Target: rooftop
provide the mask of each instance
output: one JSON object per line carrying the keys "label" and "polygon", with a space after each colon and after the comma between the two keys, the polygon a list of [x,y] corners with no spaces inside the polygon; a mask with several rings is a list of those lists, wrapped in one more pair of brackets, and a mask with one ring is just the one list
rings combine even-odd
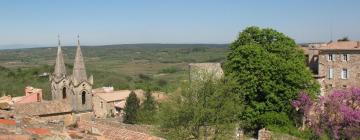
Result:
{"label": "rooftop", "polygon": [[[131,92],[131,90],[116,90],[118,91],[107,92],[103,92],[95,93],[95,96],[97,96],[106,101],[109,102],[117,101],[126,100],[126,99],[129,95]],[[142,90],[134,90],[134,91],[138,97],[139,98],[143,97],[143,95],[144,91]]]}
{"label": "rooftop", "polygon": [[329,43],[326,45],[318,48],[318,50],[360,50],[360,41],[336,41],[338,42],[333,42]]}
{"label": "rooftop", "polygon": [[34,116],[44,115],[60,113],[71,112],[72,110],[72,106],[66,102],[64,101],[44,101],[42,102],[37,102],[20,104],[16,104],[15,107],[15,113],[18,114]]}

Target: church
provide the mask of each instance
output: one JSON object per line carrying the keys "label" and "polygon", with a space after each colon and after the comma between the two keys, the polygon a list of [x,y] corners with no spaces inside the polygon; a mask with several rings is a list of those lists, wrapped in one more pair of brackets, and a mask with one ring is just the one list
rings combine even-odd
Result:
{"label": "church", "polygon": [[78,113],[92,111],[93,109],[92,101],[93,95],[92,97],[93,76],[87,77],[84,61],[80,45],[79,35],[78,37],[75,57],[72,74],[67,74],[64,60],[60,42],[60,39],[58,39],[57,55],[55,65],[54,72],[48,77],[50,77],[52,100],[55,101],[65,101],[72,106],[72,112]]}

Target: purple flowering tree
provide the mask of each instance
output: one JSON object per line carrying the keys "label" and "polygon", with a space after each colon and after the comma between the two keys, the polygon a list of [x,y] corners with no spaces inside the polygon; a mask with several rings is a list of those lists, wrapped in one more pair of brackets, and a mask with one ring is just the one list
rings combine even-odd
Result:
{"label": "purple flowering tree", "polygon": [[352,88],[344,90],[335,90],[330,94],[326,96],[320,97],[316,102],[312,102],[310,98],[305,93],[301,93],[298,99],[293,102],[293,106],[303,113],[305,119],[309,127],[311,128],[319,135],[323,133],[326,133],[335,139],[355,139],[360,138],[360,88]]}

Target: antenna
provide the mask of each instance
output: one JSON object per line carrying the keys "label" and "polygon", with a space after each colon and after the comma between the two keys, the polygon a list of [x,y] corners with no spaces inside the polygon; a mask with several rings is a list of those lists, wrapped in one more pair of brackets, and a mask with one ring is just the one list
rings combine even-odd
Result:
{"label": "antenna", "polygon": [[78,41],[78,45],[80,46],[80,37],[78,33],[77,37]]}
{"label": "antenna", "polygon": [[62,45],[60,43],[60,35],[58,34],[57,38],[58,36],[58,46]]}

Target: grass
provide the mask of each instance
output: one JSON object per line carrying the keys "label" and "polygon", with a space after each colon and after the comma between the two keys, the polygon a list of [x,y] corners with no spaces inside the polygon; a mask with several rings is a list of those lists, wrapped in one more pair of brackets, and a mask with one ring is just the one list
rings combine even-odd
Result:
{"label": "grass", "polygon": [[[155,90],[170,92],[174,90],[181,83],[188,80],[188,63],[205,62],[221,62],[225,60],[228,50],[227,45],[207,44],[127,44],[123,45],[93,46],[86,46],[82,47],[84,57],[88,76],[94,75],[94,88],[105,86],[113,86],[116,89],[142,88],[149,87]],[[46,48],[38,48],[7,50],[0,50],[0,93],[15,96],[23,95],[24,86],[30,85],[38,88],[42,88],[46,99],[50,99],[50,85],[47,77],[39,77],[38,75],[44,72],[52,72],[56,56],[57,47],[50,47]],[[75,46],[62,47],[67,68],[67,73],[72,74],[72,69],[73,61],[75,53]]]}

